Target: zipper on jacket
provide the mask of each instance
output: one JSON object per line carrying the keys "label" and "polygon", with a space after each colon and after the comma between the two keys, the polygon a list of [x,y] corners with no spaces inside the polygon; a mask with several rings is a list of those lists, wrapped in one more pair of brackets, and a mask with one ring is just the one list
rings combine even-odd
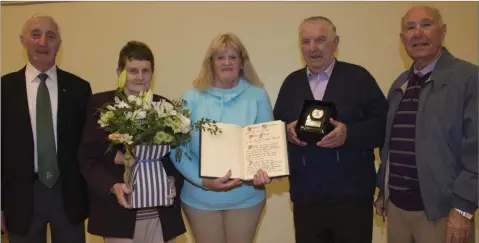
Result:
{"label": "zipper on jacket", "polygon": [[338,163],[340,159],[339,158],[339,151],[340,150],[336,149],[336,155],[337,161]]}
{"label": "zipper on jacket", "polygon": [[305,168],[306,164],[306,161],[305,156],[302,156],[303,161],[303,165]]}

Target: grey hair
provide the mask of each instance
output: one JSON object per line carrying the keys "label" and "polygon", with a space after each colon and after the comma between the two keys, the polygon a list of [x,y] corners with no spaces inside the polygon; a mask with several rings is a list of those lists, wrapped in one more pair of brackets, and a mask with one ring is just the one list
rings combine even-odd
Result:
{"label": "grey hair", "polygon": [[61,41],[61,33],[60,28],[58,24],[52,16],[39,14],[35,14],[31,16],[25,21],[25,22],[22,28],[21,34],[19,35],[24,36],[27,31],[28,31],[29,25],[31,20],[36,19],[46,19],[52,22],[56,28],[58,35]]}
{"label": "grey hair", "polygon": [[330,24],[332,28],[335,35],[337,30],[336,27],[330,19],[326,17],[322,16],[313,16],[308,18],[307,18],[302,21],[300,25],[300,27],[303,23],[315,21],[324,21]]}

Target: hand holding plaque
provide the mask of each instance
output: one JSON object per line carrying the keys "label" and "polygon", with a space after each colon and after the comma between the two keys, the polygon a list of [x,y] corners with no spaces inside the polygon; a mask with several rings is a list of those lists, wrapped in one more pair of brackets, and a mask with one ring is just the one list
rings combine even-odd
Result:
{"label": "hand holding plaque", "polygon": [[330,118],[330,122],[334,127],[334,129],[325,136],[322,139],[322,140],[316,143],[316,146],[326,148],[334,148],[342,146],[345,142],[346,140],[347,128],[345,124],[335,120],[332,118]]}
{"label": "hand holding plaque", "polygon": [[337,115],[337,111],[334,104],[335,103],[316,100],[306,100],[303,105],[303,107],[299,118],[296,124],[295,131],[299,139],[308,143],[316,143],[320,141],[328,134],[334,129],[334,125],[330,122],[330,118],[336,119]]}

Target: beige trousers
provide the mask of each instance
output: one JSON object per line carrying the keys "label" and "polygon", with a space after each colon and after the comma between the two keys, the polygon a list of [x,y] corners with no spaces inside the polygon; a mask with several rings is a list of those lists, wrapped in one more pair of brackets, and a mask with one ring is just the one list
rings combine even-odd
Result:
{"label": "beige trousers", "polygon": [[193,234],[196,243],[252,243],[254,238],[261,215],[265,205],[265,201],[262,202],[252,207],[243,209],[228,210],[208,211],[196,209],[183,204],[183,209]]}
{"label": "beige trousers", "polygon": [[133,239],[119,238],[104,238],[105,243],[174,243],[174,239],[167,242],[164,242],[160,218],[156,217],[157,218],[147,219],[136,221],[135,230]]}
{"label": "beige trousers", "polygon": [[[387,238],[388,243],[446,243],[446,218],[443,218],[432,221],[428,221],[424,211],[418,211],[412,212],[403,210],[394,205],[390,200],[387,207],[388,211]],[[475,228],[473,222],[469,243],[474,243]]]}

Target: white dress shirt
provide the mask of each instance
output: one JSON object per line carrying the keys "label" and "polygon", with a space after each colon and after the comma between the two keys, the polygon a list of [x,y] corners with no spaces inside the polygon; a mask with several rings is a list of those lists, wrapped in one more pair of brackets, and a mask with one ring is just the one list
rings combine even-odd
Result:
{"label": "white dress shirt", "polygon": [[[35,172],[38,172],[37,144],[36,127],[36,106],[37,92],[40,82],[38,76],[41,72],[39,71],[33,66],[28,62],[26,68],[25,74],[26,80],[26,87],[30,117],[34,141],[34,168]],[[45,72],[48,76],[46,83],[49,92],[51,104],[54,134],[55,136],[55,143],[57,148],[57,121],[58,99],[58,88],[56,66],[55,64],[52,68]]]}

